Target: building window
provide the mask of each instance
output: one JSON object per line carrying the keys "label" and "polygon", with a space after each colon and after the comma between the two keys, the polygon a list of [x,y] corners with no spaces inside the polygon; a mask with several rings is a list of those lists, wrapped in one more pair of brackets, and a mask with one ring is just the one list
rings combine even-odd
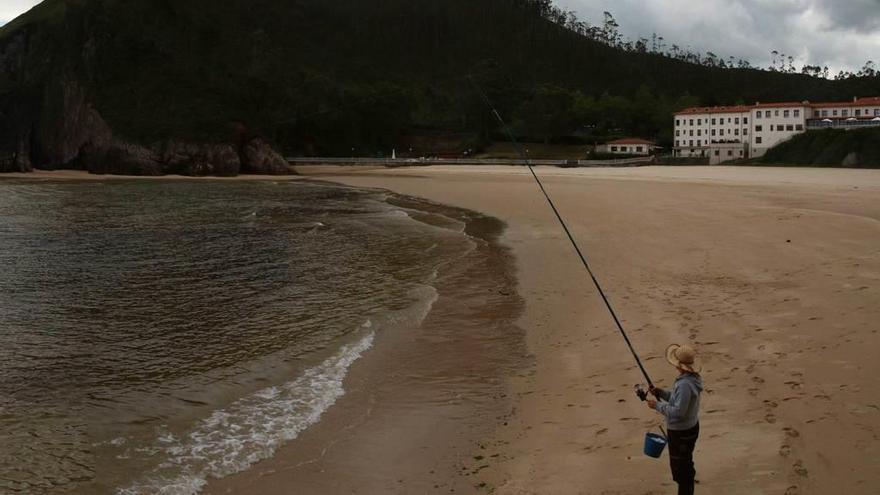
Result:
{"label": "building window", "polygon": [[[689,146],[693,147],[692,146],[694,145],[694,141],[693,140],[689,140]],[[692,151],[693,153],[693,150]]]}
{"label": "building window", "polygon": [[716,129],[712,129],[711,132],[711,136],[716,136]]}
{"label": "building window", "polygon": [[762,137],[758,136],[760,137],[756,137],[756,144],[761,144],[762,142]]}
{"label": "building window", "polygon": [[861,116],[861,109],[856,109],[855,112],[855,116],[857,117]]}
{"label": "building window", "polygon": [[780,111],[779,110],[775,110],[775,116],[778,117],[779,117],[780,113]]}
{"label": "building window", "polygon": [[792,131],[794,130],[794,126],[792,125],[787,125],[786,128],[787,131]]}
{"label": "building window", "polygon": [[743,136],[748,135],[748,129],[744,128],[742,132]]}
{"label": "building window", "polygon": [[828,111],[826,110],[822,110],[821,115],[823,117],[827,117],[828,115]]}
{"label": "building window", "polygon": [[838,116],[838,110],[836,109],[834,109],[832,113],[833,116]]}
{"label": "building window", "polygon": [[788,110],[784,110],[783,115],[784,118],[789,118],[790,116],[790,111]]}
{"label": "building window", "polygon": [[719,135],[722,136],[724,136],[724,129],[720,129],[719,131]]}
{"label": "building window", "polygon": [[702,125],[702,119],[698,119],[697,121],[697,125],[699,126]]}
{"label": "building window", "polygon": [[734,121],[735,124],[738,125],[739,125],[739,120],[740,120],[739,118],[735,118]]}
{"label": "building window", "polygon": [[743,125],[748,125],[749,121],[748,123],[748,118],[743,118]]}
{"label": "building window", "polygon": [[701,130],[702,129],[698,129],[697,132],[697,136],[701,136],[702,135]]}
{"label": "building window", "polygon": [[640,146],[636,148],[636,150],[638,153],[642,153],[643,151],[643,147]]}
{"label": "building window", "polygon": [[875,109],[874,111],[874,115],[876,116],[880,116],[880,109]]}
{"label": "building window", "polygon": [[757,119],[761,119],[762,117],[762,112],[760,111],[758,111],[756,117]]}
{"label": "building window", "polygon": [[774,130],[774,125],[771,125],[770,128],[770,132],[773,132]]}
{"label": "building window", "polygon": [[733,156],[733,152],[732,150],[728,150],[728,156],[731,157]]}
{"label": "building window", "polygon": [[761,125],[756,125],[755,130],[757,132],[762,132],[763,128],[763,126]]}
{"label": "building window", "polygon": [[728,118],[728,123],[729,125],[732,121],[732,119],[730,118]]}
{"label": "building window", "polygon": [[849,116],[849,112],[848,109],[844,109],[843,111],[842,109],[842,117],[847,117]]}
{"label": "building window", "polygon": [[800,110],[794,110],[794,117],[800,117]]}
{"label": "building window", "polygon": [[804,130],[804,126],[801,124],[797,124],[796,126],[796,130],[798,131],[802,131]]}
{"label": "building window", "polygon": [[712,126],[713,125],[717,125],[716,124],[717,119],[715,118],[714,117],[711,121]]}
{"label": "building window", "polygon": [[820,117],[821,115],[821,111],[817,110],[815,110],[814,113],[814,117]]}
{"label": "building window", "polygon": [[676,119],[675,122],[675,126],[679,126],[680,124],[680,123],[679,119]]}
{"label": "building window", "polygon": [[702,146],[702,142],[701,140],[697,140],[697,147],[698,147]]}
{"label": "building window", "polygon": [[618,151],[618,147],[614,146],[612,146],[611,149],[612,152],[616,152]]}
{"label": "building window", "polygon": [[720,150],[715,150],[714,152],[715,156],[720,156]]}
{"label": "building window", "polygon": [[738,136],[739,136],[740,132],[739,134],[739,130],[738,128],[734,130],[735,135]]}
{"label": "building window", "polygon": [[694,125],[694,120],[692,119],[689,120],[689,125],[692,126]]}
{"label": "building window", "polygon": [[694,131],[692,130],[690,130],[689,133],[690,136],[693,136],[694,135]]}
{"label": "building window", "polygon": [[676,130],[675,134],[677,138],[678,137],[680,136],[680,130]]}

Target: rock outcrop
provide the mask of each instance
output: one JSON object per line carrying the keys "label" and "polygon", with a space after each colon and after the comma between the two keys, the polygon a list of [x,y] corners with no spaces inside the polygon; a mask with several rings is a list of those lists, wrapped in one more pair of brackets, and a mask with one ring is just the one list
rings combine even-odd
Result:
{"label": "rock outcrop", "polygon": [[238,175],[241,169],[241,159],[238,152],[232,145],[224,144],[200,144],[170,141],[160,146],[161,150],[158,157],[166,174],[174,174],[190,176],[233,176]]}
{"label": "rock outcrop", "polygon": [[153,176],[172,174],[191,176],[233,176],[243,172],[254,174],[288,174],[292,172],[285,160],[261,138],[246,137],[246,125],[228,143],[179,140],[172,136],[150,144],[124,138],[112,130],[92,101],[93,97],[81,82],[90,80],[88,66],[94,62],[93,43],[84,43],[79,62],[51,58],[56,54],[49,54],[38,31],[25,27],[5,39],[0,39],[0,172],[30,172],[33,168],[48,169],[79,169],[98,174]]}
{"label": "rock outcrop", "polygon": [[291,168],[288,162],[279,154],[260,138],[255,138],[244,144],[241,148],[241,169],[242,173],[254,174],[277,175],[291,174]]}

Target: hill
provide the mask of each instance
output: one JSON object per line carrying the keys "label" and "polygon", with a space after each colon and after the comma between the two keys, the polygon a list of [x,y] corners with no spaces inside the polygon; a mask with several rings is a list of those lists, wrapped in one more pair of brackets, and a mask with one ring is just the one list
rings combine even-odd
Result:
{"label": "hill", "polygon": [[848,131],[839,129],[828,129],[813,131],[798,135],[770,149],[762,159],[760,163],[780,165],[819,166],[858,168],[880,168],[880,128],[866,128]]}
{"label": "hill", "polygon": [[368,155],[394,147],[406,149],[419,142],[415,154],[431,151],[428,136],[450,134],[469,136],[463,146],[480,146],[497,128],[469,78],[477,81],[522,136],[549,142],[575,133],[632,134],[671,140],[671,110],[690,105],[776,100],[830,100],[880,92],[876,78],[839,81],[748,69],[723,69],[694,65],[655,54],[625,52],[576,34],[546,18],[540,0],[217,0],[48,0],[0,30],[0,168],[53,167],[103,167],[111,171],[118,161],[130,162],[129,172],[235,173],[238,169],[281,172],[283,167],[265,142],[286,154]]}

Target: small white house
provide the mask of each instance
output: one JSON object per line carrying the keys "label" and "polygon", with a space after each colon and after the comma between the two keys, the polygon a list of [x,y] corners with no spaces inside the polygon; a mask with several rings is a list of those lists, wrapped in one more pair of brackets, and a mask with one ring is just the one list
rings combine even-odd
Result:
{"label": "small white house", "polygon": [[648,156],[657,147],[654,142],[638,138],[626,138],[609,142],[605,144],[596,147],[596,151],[600,153],[605,153],[623,155],[633,155]]}

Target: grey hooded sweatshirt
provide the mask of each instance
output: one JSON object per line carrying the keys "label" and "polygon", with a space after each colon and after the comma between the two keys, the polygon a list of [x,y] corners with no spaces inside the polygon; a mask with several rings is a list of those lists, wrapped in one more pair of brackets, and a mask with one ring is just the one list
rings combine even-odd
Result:
{"label": "grey hooded sweatshirt", "polygon": [[656,410],[666,417],[668,428],[675,431],[687,430],[697,425],[699,421],[699,415],[700,395],[703,390],[703,382],[699,375],[687,373],[681,375],[676,379],[671,392],[660,389],[658,395],[661,400],[657,402]]}

